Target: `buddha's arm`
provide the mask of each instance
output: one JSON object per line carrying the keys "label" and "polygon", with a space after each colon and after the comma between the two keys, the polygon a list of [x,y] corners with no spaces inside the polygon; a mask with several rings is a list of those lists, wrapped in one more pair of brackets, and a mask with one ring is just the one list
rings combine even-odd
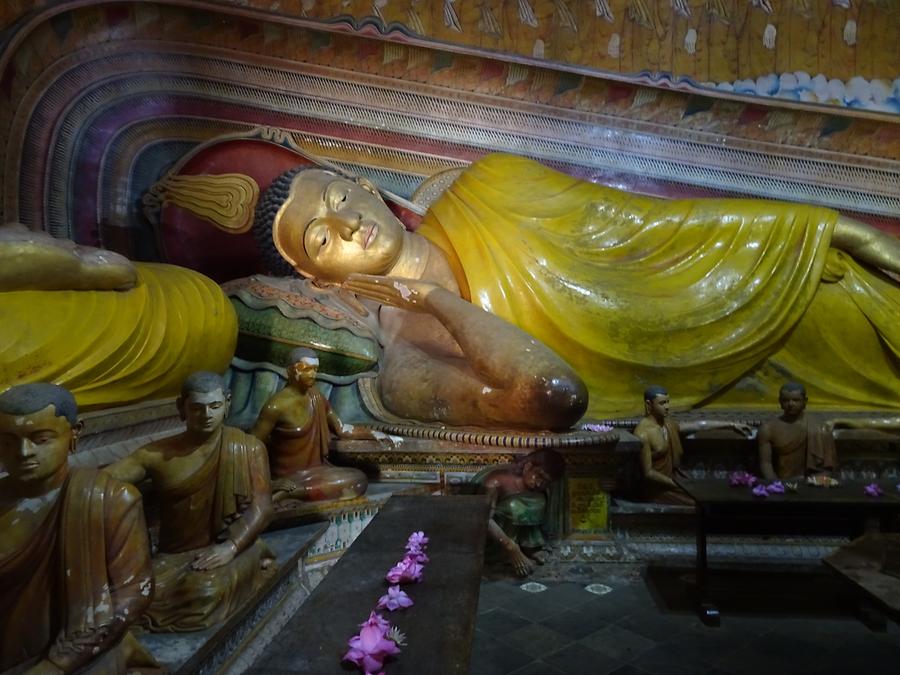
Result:
{"label": "buddha's arm", "polygon": [[828,428],[833,429],[837,428],[860,429],[887,430],[900,430],[900,417],[894,416],[895,417],[873,418],[838,418],[831,420],[826,423]]}
{"label": "buddha's arm", "polygon": [[771,430],[769,424],[764,424],[759,428],[758,439],[759,461],[761,475],[767,480],[772,481],[777,480],[777,476],[774,470],[773,463],[773,450],[771,440]]}
{"label": "buddha's arm", "polygon": [[61,635],[50,649],[48,659],[66,673],[75,671],[118,643],[129,626],[140,618],[152,600],[152,571],[149,542],[140,493],[134,486],[118,483],[107,488],[104,504],[104,527],[107,579],[90,579],[97,585],[108,583],[113,615],[112,622],[89,634]]}
{"label": "buddha's arm", "polygon": [[[389,398],[407,416],[423,419],[433,419],[454,424],[507,424],[518,427],[550,429],[567,429],[581,417],[587,405],[587,389],[578,375],[552,351],[515,326],[434,284],[412,280],[353,275],[347,283],[347,288],[387,305],[430,315],[436,322],[430,322],[414,316],[406,317],[386,353],[381,389],[387,404]],[[448,353],[444,331],[448,332],[458,346],[458,354]]]}
{"label": "buddha's arm", "polygon": [[680,431],[684,434],[690,434],[699,431],[722,429],[730,429],[747,437],[752,434],[752,430],[750,426],[745,424],[711,420],[699,420],[680,423]]}

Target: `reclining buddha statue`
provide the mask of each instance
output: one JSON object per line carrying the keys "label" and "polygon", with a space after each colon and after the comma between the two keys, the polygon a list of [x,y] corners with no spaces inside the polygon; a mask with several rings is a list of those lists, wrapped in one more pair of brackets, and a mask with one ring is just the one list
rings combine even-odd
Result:
{"label": "reclining buddha statue", "polygon": [[0,357],[0,391],[17,384],[38,381],[53,382],[67,387],[82,408],[99,408],[176,395],[186,374],[201,368],[222,372],[234,353],[237,325],[233,308],[217,284],[195,271],[170,265],[132,262],[113,252],[87,247],[15,224],[0,226]]}
{"label": "reclining buddha statue", "polygon": [[786,378],[803,381],[820,407],[862,410],[897,407],[900,384],[900,296],[900,240],[826,208],[775,201],[743,199],[660,199],[631,194],[574,178],[522,157],[494,154],[475,162],[433,203],[417,231],[407,232],[366,179],[353,181],[319,168],[292,169],[275,180],[257,204],[255,229],[260,245],[273,253],[268,265],[275,272],[297,272],[321,285],[335,284],[365,299],[377,320],[384,352],[377,383],[385,407],[399,417],[457,425],[552,429],[566,429],[582,416],[607,417],[635,413],[635,393],[651,382],[677,383],[673,407],[763,408]]}

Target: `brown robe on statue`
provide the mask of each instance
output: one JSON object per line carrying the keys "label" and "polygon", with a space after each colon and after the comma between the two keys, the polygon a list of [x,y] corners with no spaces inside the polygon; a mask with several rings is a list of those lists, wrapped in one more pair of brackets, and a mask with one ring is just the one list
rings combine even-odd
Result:
{"label": "brown robe on statue", "polygon": [[[801,427],[801,433],[784,435],[793,436],[788,442],[777,446],[772,445],[772,458],[773,468],[778,478],[785,479],[805,476],[806,474],[830,471],[836,468],[837,460],[833,434],[825,426],[823,422],[807,417]],[[793,425],[776,418],[770,423],[776,425]]]}
{"label": "brown robe on statue", "polygon": [[[268,467],[264,450],[257,439],[235,428],[223,427],[219,446],[202,467],[177,485],[159,494],[161,524],[160,529],[159,554],[152,560],[156,587],[154,599],[143,620],[151,630],[159,632],[179,632],[201,630],[225,619],[254,595],[274,569],[274,557],[263,542],[258,539],[246,548],[255,534],[248,532],[248,525],[242,515],[256,493],[269,491]],[[241,551],[229,564],[210,570],[192,570],[191,565],[199,550],[225,540],[232,540]]]}
{"label": "brown robe on statue", "polygon": [[[652,468],[658,472],[670,478],[674,476],[674,470],[678,465],[683,451],[680,438],[680,428],[674,420],[665,419],[664,426],[668,445],[665,449],[651,453]],[[677,487],[669,487],[651,480],[644,479],[641,492],[644,500],[658,503],[686,505],[693,505],[694,501],[684,491]],[[636,432],[646,420],[642,420],[636,428]]]}
{"label": "brown robe on statue", "polygon": [[152,591],[150,551],[140,494],[135,488],[94,470],[73,468],[39,531],[20,549],[0,561],[0,672],[48,658],[65,671],[106,675],[126,672],[126,659],[130,650],[138,646],[128,634],[97,656],[93,648],[103,646],[112,625],[116,631],[136,620],[150,603]]}
{"label": "brown robe on statue", "polygon": [[301,429],[276,426],[270,436],[268,445],[270,465],[273,479],[287,479],[276,483],[273,488],[292,487],[290,496],[309,501],[353,498],[364,493],[367,486],[367,479],[364,473],[358,469],[332,466],[326,459],[329,451],[330,431],[328,421],[330,402],[313,386],[307,393],[308,403],[308,423]]}

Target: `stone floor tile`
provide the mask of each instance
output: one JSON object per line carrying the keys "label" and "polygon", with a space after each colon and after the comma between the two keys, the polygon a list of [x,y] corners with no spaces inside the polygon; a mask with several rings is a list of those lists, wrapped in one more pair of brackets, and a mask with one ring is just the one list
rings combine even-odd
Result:
{"label": "stone floor tile", "polygon": [[507,602],[512,601],[518,598],[520,594],[525,594],[518,587],[517,583],[510,581],[486,581],[481,584],[479,596],[479,613],[504,606]]}
{"label": "stone floor tile", "polygon": [[630,614],[617,621],[617,625],[659,642],[664,641],[692,627],[696,619],[695,614],[669,614],[657,609],[651,609]]}
{"label": "stone floor tile", "polygon": [[556,668],[542,661],[536,661],[527,665],[523,668],[514,671],[509,675],[564,675],[564,673]]}
{"label": "stone floor tile", "polygon": [[637,668],[630,664],[627,664],[611,672],[609,675],[648,675],[647,671],[642,670]]}
{"label": "stone floor tile", "polygon": [[675,642],[658,645],[640,655],[631,661],[632,665],[653,675],[699,675],[716,665],[701,651],[688,646],[680,646]]}
{"label": "stone floor tile", "polygon": [[[547,618],[573,608],[572,604],[567,599],[558,597],[554,593],[552,589],[537,593],[529,593],[521,590],[520,596],[505,603],[503,608],[531,621],[541,621]],[[584,595],[591,597],[588,593],[584,591]],[[576,603],[575,607],[582,606]]]}
{"label": "stone floor tile", "polygon": [[610,625],[580,640],[579,643],[601,653],[624,662],[630,661],[646,651],[650,650],[657,645],[655,641],[617,625]]}
{"label": "stone floor tile", "polygon": [[597,652],[577,643],[574,643],[558,651],[542,658],[543,661],[569,675],[607,675],[624,665],[621,661]]}
{"label": "stone floor tile", "polygon": [[506,634],[503,638],[503,642],[535,658],[540,658],[547,654],[557,651],[572,642],[570,638],[548,627],[538,624],[530,624]]}
{"label": "stone floor tile", "polygon": [[516,650],[498,641],[477,649],[473,648],[470,666],[470,675],[506,675],[522,668],[532,662],[531,657]]}
{"label": "stone floor tile", "polygon": [[541,624],[562,634],[573,640],[578,640],[589,635],[614,622],[606,613],[592,611],[583,605],[575,609],[562,612],[541,621]]}
{"label": "stone floor tile", "polygon": [[529,625],[531,622],[519,615],[502,608],[498,608],[478,615],[476,621],[476,628],[495,637],[501,638],[505,635],[524,626]]}

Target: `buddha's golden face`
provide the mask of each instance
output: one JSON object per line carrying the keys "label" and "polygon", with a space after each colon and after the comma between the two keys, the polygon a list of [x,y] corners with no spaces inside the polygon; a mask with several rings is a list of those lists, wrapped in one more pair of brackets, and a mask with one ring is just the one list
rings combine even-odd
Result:
{"label": "buddha's golden face", "polygon": [[398,259],[403,245],[404,227],[378,195],[374,187],[366,181],[356,183],[323,170],[306,170],[295,176],[288,198],[276,216],[273,228],[273,237],[280,254],[299,272],[323,281],[341,282],[351,273],[386,274]]}

